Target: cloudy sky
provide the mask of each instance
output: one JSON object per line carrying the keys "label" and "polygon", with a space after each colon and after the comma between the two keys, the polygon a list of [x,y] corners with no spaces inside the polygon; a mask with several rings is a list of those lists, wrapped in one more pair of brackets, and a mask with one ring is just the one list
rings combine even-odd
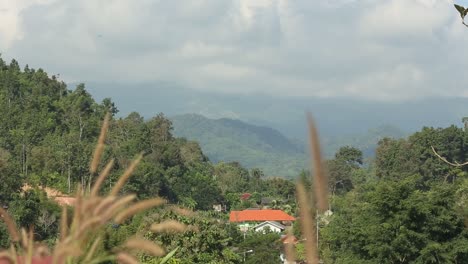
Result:
{"label": "cloudy sky", "polygon": [[[161,81],[178,84],[193,89],[237,94],[262,93],[281,96],[313,96],[330,97],[339,96],[391,101],[409,100],[422,97],[449,96],[468,96],[468,28],[464,27],[450,0],[188,0],[184,1],[160,0],[0,0],[0,51],[4,59],[16,58],[22,66],[27,63],[34,68],[42,67],[51,74],[60,74],[60,78],[68,82],[115,82],[128,83]],[[457,1],[468,6],[468,1]]]}

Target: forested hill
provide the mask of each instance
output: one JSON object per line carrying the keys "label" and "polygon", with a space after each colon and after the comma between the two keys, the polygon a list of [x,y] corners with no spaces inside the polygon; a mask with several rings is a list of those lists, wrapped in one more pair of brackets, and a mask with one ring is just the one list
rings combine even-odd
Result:
{"label": "forested hill", "polygon": [[[97,103],[82,83],[70,89],[54,76],[49,77],[45,71],[32,69],[27,66],[21,67],[15,59],[8,64],[0,58],[0,206],[6,209],[20,228],[33,227],[35,240],[52,245],[58,240],[60,206],[48,198],[42,187],[50,187],[72,196],[78,188],[88,191],[98,176],[90,173],[89,167],[105,114],[111,113],[102,161],[98,171],[102,171],[106,163],[113,165],[111,172],[101,185],[101,191],[106,194],[117,183],[117,179],[130,167],[132,161],[138,154],[143,153],[143,157],[118,195],[136,194],[137,199],[162,197],[170,203],[201,212],[185,217],[184,223],[196,223],[197,231],[184,233],[178,238],[161,240],[170,251],[180,249],[174,257],[183,260],[176,263],[240,263],[240,257],[235,251],[241,246],[240,231],[226,222],[212,219],[212,206],[222,204],[225,209],[243,209],[256,206],[264,196],[276,201],[275,206],[286,206],[291,214],[294,194],[294,183],[281,178],[265,179],[261,170],[247,170],[235,162],[214,164],[207,159],[196,142],[172,136],[172,122],[161,113],[146,120],[136,111],[118,119],[115,115],[119,110],[109,98]],[[106,256],[108,251],[120,245],[136,233],[148,233],[149,223],[157,215],[161,222],[177,216],[167,207],[160,210],[158,214],[151,210],[143,217],[135,217],[119,226],[113,226],[111,232],[107,232],[99,254]],[[0,249],[9,248],[10,240],[5,223],[0,220]],[[243,193],[252,193],[252,200],[246,201],[239,199]],[[32,190],[22,190],[25,185],[32,186]],[[273,250],[272,255],[278,257],[278,251]]]}
{"label": "forested hill", "polygon": [[200,115],[194,114],[186,114],[172,117],[175,135],[198,141],[202,148],[204,153],[214,162],[223,161],[238,161],[243,165],[249,168],[261,168],[267,175],[282,176],[297,176],[301,169],[305,168],[306,161],[305,146],[287,138],[278,131],[268,127],[252,125],[242,121],[227,118],[215,119],[210,119]]}
{"label": "forested hill", "polygon": [[[101,122],[106,112],[117,113],[117,109],[110,99],[104,99],[102,103],[96,102],[81,83],[72,91],[54,76],[50,77],[42,70],[31,69],[27,66],[22,70],[15,60],[8,64],[0,59],[0,148],[0,203],[6,204],[14,198],[23,184],[47,186],[55,188],[65,193],[73,192],[80,184],[84,189],[93,181],[89,173],[90,158],[100,131]],[[127,117],[118,119],[112,118],[106,144],[105,160],[115,159],[114,173],[105,184],[107,189],[119,174],[128,166],[129,160],[142,151],[146,156],[123,192],[136,192],[140,198],[159,196],[166,197],[173,202],[183,202],[199,209],[209,208],[222,198],[217,185],[212,179],[213,166],[207,160],[196,143],[173,137],[171,122],[160,114],[146,121],[137,113],[131,113]]]}
{"label": "forested hill", "polygon": [[[172,122],[161,113],[146,120],[136,112],[120,118],[115,117],[117,109],[109,98],[97,103],[83,85],[78,85],[71,90],[62,82],[40,69],[21,68],[16,61],[6,63],[0,59],[0,205],[6,207],[19,227],[34,227],[34,238],[42,244],[53,245],[59,238],[58,228],[60,208],[38,189],[20,192],[23,185],[51,187],[68,194],[80,187],[85,189],[95,180],[89,172],[90,159],[99,134],[102,121],[106,111],[114,114],[109,123],[102,163],[114,160],[112,172],[101,185],[103,193],[108,191],[136,155],[143,152],[144,157],[119,195],[134,193],[139,199],[158,196],[166,198],[169,202],[197,210],[195,214],[177,215],[168,208],[161,208],[131,218],[120,225],[109,225],[103,235],[102,256],[121,245],[136,232],[176,253],[173,263],[259,263],[279,258],[280,248],[274,241],[280,241],[279,234],[241,233],[236,226],[225,223],[226,214],[212,212],[213,205],[222,204],[229,210],[243,210],[248,208],[266,206],[282,210],[297,217],[301,209],[296,203],[294,182],[277,177],[266,179],[260,169],[247,170],[236,162],[214,164],[209,161],[196,142],[173,136]],[[319,254],[324,263],[468,263],[468,166],[456,165],[468,160],[468,130],[453,126],[445,128],[426,127],[404,139],[385,138],[379,141],[372,166],[363,166],[363,156],[360,150],[350,147],[341,147],[332,159],[325,160],[328,173],[328,189],[332,214],[318,215],[319,233]],[[273,155],[277,173],[283,167],[298,168],[296,154],[303,158],[305,154],[274,131],[229,120],[217,120],[215,126],[201,130],[211,137],[218,136],[217,128],[226,136],[213,142],[219,149],[245,146],[240,151],[248,162],[250,156],[268,158]],[[151,225],[171,219],[196,226],[196,230],[173,236],[165,234],[150,234]],[[298,240],[296,251],[299,262],[304,260],[304,235],[297,220],[293,225],[293,231]],[[10,244],[6,225],[0,220],[0,248],[8,248]],[[186,116],[189,120],[203,127],[201,116]],[[159,259],[148,259],[143,254],[140,259],[142,263],[159,263]],[[243,253],[251,250],[250,261],[243,261]],[[305,171],[300,177],[307,184],[311,184]],[[262,151],[248,149],[249,143]],[[242,136],[250,140],[239,142]],[[268,144],[277,141],[282,143],[275,145]]]}
{"label": "forested hill", "polygon": [[[115,159],[113,171],[104,184],[104,191],[112,186],[116,179],[128,166],[130,161],[139,153],[144,152],[144,158],[123,191],[137,193],[139,198],[162,196],[173,202],[197,209],[210,209],[213,204],[225,201],[227,193],[260,192],[262,184],[260,178],[264,174],[258,170],[248,171],[237,163],[212,164],[202,152],[197,142],[175,137],[172,133],[172,122],[161,113],[146,120],[138,113],[134,112],[125,117],[116,118],[117,106],[108,98],[99,103],[87,92],[84,84],[80,84],[71,90],[54,76],[49,77],[42,69],[35,70],[26,66],[22,69],[14,59],[8,64],[0,58],[0,183],[0,204],[7,204],[17,199],[22,185],[52,187],[64,193],[72,193],[79,186],[86,188],[94,181],[89,172],[90,159],[100,131],[101,123],[106,112],[110,112],[112,116],[106,140],[105,161]],[[274,195],[275,191],[267,189],[270,195]],[[289,153],[294,151],[292,144],[289,148]]]}
{"label": "forested hill", "polygon": [[[199,142],[204,153],[213,161],[239,161],[245,166],[250,168],[259,167],[268,175],[294,176],[298,174],[302,168],[306,168],[306,160],[307,156],[305,152],[306,142],[287,138],[277,130],[263,126],[258,126],[239,120],[225,118],[217,119],[212,119],[196,114],[175,115],[170,118],[173,122],[175,135]],[[362,134],[328,138],[324,136],[322,140],[323,153],[326,158],[332,158],[341,146],[351,146],[359,149],[363,152],[364,158],[374,158],[375,150],[380,139],[387,137],[392,138],[402,138],[407,135],[395,126],[381,126],[369,130]]]}

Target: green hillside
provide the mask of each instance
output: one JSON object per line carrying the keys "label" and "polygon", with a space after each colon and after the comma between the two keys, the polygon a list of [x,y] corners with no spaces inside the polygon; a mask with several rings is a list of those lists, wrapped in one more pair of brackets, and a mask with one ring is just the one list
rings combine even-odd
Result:
{"label": "green hillside", "polygon": [[204,153],[214,162],[223,161],[238,161],[244,166],[251,168],[261,168],[269,176],[296,176],[302,169],[306,167],[306,157],[304,145],[297,144],[296,142],[287,138],[277,131],[271,128],[253,125],[237,120],[222,118],[224,119],[210,119],[200,115],[194,114],[187,114],[172,117],[174,132],[176,136],[198,141],[202,148]]}
{"label": "green hillside", "polygon": [[[196,114],[186,114],[172,117],[175,135],[199,142],[205,154],[214,162],[225,161],[237,161],[249,168],[261,168],[268,176],[283,176],[290,177],[297,176],[300,171],[307,166],[306,143],[295,139],[289,139],[276,130],[268,127],[254,125],[238,120],[224,118],[220,119],[212,119]],[[394,138],[401,138],[405,136],[404,132],[394,126],[381,126],[373,129],[369,129],[367,133],[345,136],[328,138],[324,135],[322,144],[324,157],[331,159],[341,146],[350,146],[360,149],[363,153],[365,158],[372,158],[375,154],[375,150],[380,139],[387,137]]]}

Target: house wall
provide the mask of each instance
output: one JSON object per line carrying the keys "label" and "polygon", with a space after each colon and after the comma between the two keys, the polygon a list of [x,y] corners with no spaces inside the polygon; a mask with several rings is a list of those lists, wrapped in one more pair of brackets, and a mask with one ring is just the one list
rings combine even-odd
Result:
{"label": "house wall", "polygon": [[269,226],[269,230],[275,232],[280,233],[282,230],[281,229],[276,227],[272,225],[266,225],[259,227],[254,230],[257,232],[265,232],[268,228]]}

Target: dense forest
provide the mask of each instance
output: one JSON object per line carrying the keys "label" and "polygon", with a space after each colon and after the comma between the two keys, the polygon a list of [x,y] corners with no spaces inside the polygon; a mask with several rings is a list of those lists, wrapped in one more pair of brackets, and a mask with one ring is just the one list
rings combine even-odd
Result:
{"label": "dense forest", "polygon": [[268,127],[253,125],[239,120],[224,118],[213,120],[197,114],[187,114],[174,116],[170,118],[174,126],[174,134],[186,138],[197,141],[200,145],[204,153],[214,162],[225,161],[237,161],[247,168],[261,168],[265,175],[270,176],[276,176],[292,178],[298,175],[301,171],[307,167],[307,157],[305,145],[297,140],[292,140],[287,138],[278,131]]}
{"label": "dense forest", "polygon": [[[197,114],[186,114],[169,117],[174,127],[174,135],[197,141],[206,155],[214,162],[225,161],[237,161],[247,168],[260,168],[267,176],[278,176],[286,178],[295,178],[300,172],[308,167],[308,154],[306,150],[306,141],[298,139],[289,139],[277,130],[268,127],[255,125],[240,120],[227,118],[213,119]],[[386,137],[397,138],[402,138],[407,134],[396,127],[387,125],[370,129],[366,132],[354,135],[327,137],[322,137],[321,141],[323,148],[323,156],[331,159],[342,146],[352,146],[362,151],[365,160],[375,157],[375,150],[379,140]],[[320,135],[330,136],[326,133]]]}
{"label": "dense forest", "polygon": [[[0,59],[0,108],[2,112],[0,126],[0,203],[9,210],[19,225],[25,227],[34,226],[37,240],[52,244],[56,237],[60,207],[48,199],[45,193],[39,189],[22,191],[24,185],[47,187],[72,195],[79,184],[85,190],[93,180],[88,170],[94,147],[100,131],[101,122],[107,112],[114,115],[119,111],[110,99],[105,99],[100,103],[96,102],[81,83],[72,91],[54,76],[50,77],[42,70],[31,69],[26,65],[23,70],[14,59],[9,64]],[[181,138],[175,138],[172,134],[172,124],[162,113],[146,120],[136,112],[122,118],[112,118],[107,139],[104,160],[115,159],[113,171],[104,184],[103,192],[108,191],[136,155],[143,152],[144,158],[120,194],[135,193],[139,199],[158,196],[165,197],[168,201],[201,212],[196,218],[183,220],[196,222],[201,230],[196,236],[192,233],[191,243],[178,251],[187,263],[200,263],[202,259],[219,263],[231,263],[240,257],[231,249],[237,241],[239,230],[226,227],[227,221],[220,222],[215,219],[228,219],[223,214],[213,218],[212,206],[219,204],[227,210],[247,208],[258,204],[264,196],[275,201],[275,207],[287,206],[294,198],[294,182],[279,178],[263,179],[263,172],[258,169],[246,170],[238,162],[212,164],[201,151],[198,143]],[[133,222],[110,233],[108,243],[116,243],[130,234],[128,230],[144,232],[145,218],[136,218]],[[0,247],[6,247],[9,242],[4,224],[0,224]],[[179,241],[168,240],[175,248],[186,242],[185,237]],[[158,217],[177,217],[169,211],[163,211]],[[242,201],[239,197],[244,193],[253,194],[251,199]],[[155,217],[149,213],[146,217]],[[236,245],[237,251],[241,245]]]}
{"label": "dense forest", "polygon": [[[158,196],[167,199],[169,203],[194,210],[193,214],[179,215],[169,207],[155,209],[139,214],[120,225],[110,224],[103,232],[105,240],[102,252],[108,251],[135,233],[162,244],[169,250],[176,250],[169,263],[279,263],[281,250],[280,234],[249,232],[243,235],[236,225],[229,223],[227,215],[230,210],[267,207],[282,210],[297,217],[301,208],[296,205],[294,181],[277,178],[266,178],[260,169],[246,169],[238,163],[213,163],[202,152],[198,143],[174,136],[171,121],[162,114],[146,119],[136,112],[124,117],[117,117],[118,109],[110,98],[97,103],[81,83],[71,90],[61,81],[40,69],[21,68],[15,59],[8,63],[0,59],[0,198],[1,205],[7,209],[19,226],[34,227],[34,239],[53,246],[58,236],[60,207],[39,188],[24,190],[22,186],[49,187],[71,196],[79,185],[85,190],[95,181],[88,169],[105,114],[112,113],[104,153],[104,160],[115,159],[112,173],[103,184],[103,192],[108,191],[137,154],[143,153],[144,157],[127,184],[121,191],[121,195],[134,193],[141,199]],[[375,157],[368,166],[363,166],[363,151],[347,146],[340,147],[332,159],[326,160],[330,200],[329,211],[317,217],[320,258],[326,263],[468,263],[468,167],[456,165],[468,160],[468,132],[455,126],[445,128],[426,127],[404,139],[383,138],[378,144]],[[197,228],[181,234],[155,234],[148,232],[150,223],[173,219]],[[298,241],[295,246],[297,261],[304,261],[304,239],[299,227],[294,222],[293,229]],[[0,223],[0,248],[7,248],[10,242],[5,225]],[[140,254],[140,261],[144,263],[159,263],[160,259]],[[302,171],[297,178],[307,179],[310,172]],[[220,205],[225,211],[215,212],[212,205]],[[438,158],[432,148],[444,159]]]}

